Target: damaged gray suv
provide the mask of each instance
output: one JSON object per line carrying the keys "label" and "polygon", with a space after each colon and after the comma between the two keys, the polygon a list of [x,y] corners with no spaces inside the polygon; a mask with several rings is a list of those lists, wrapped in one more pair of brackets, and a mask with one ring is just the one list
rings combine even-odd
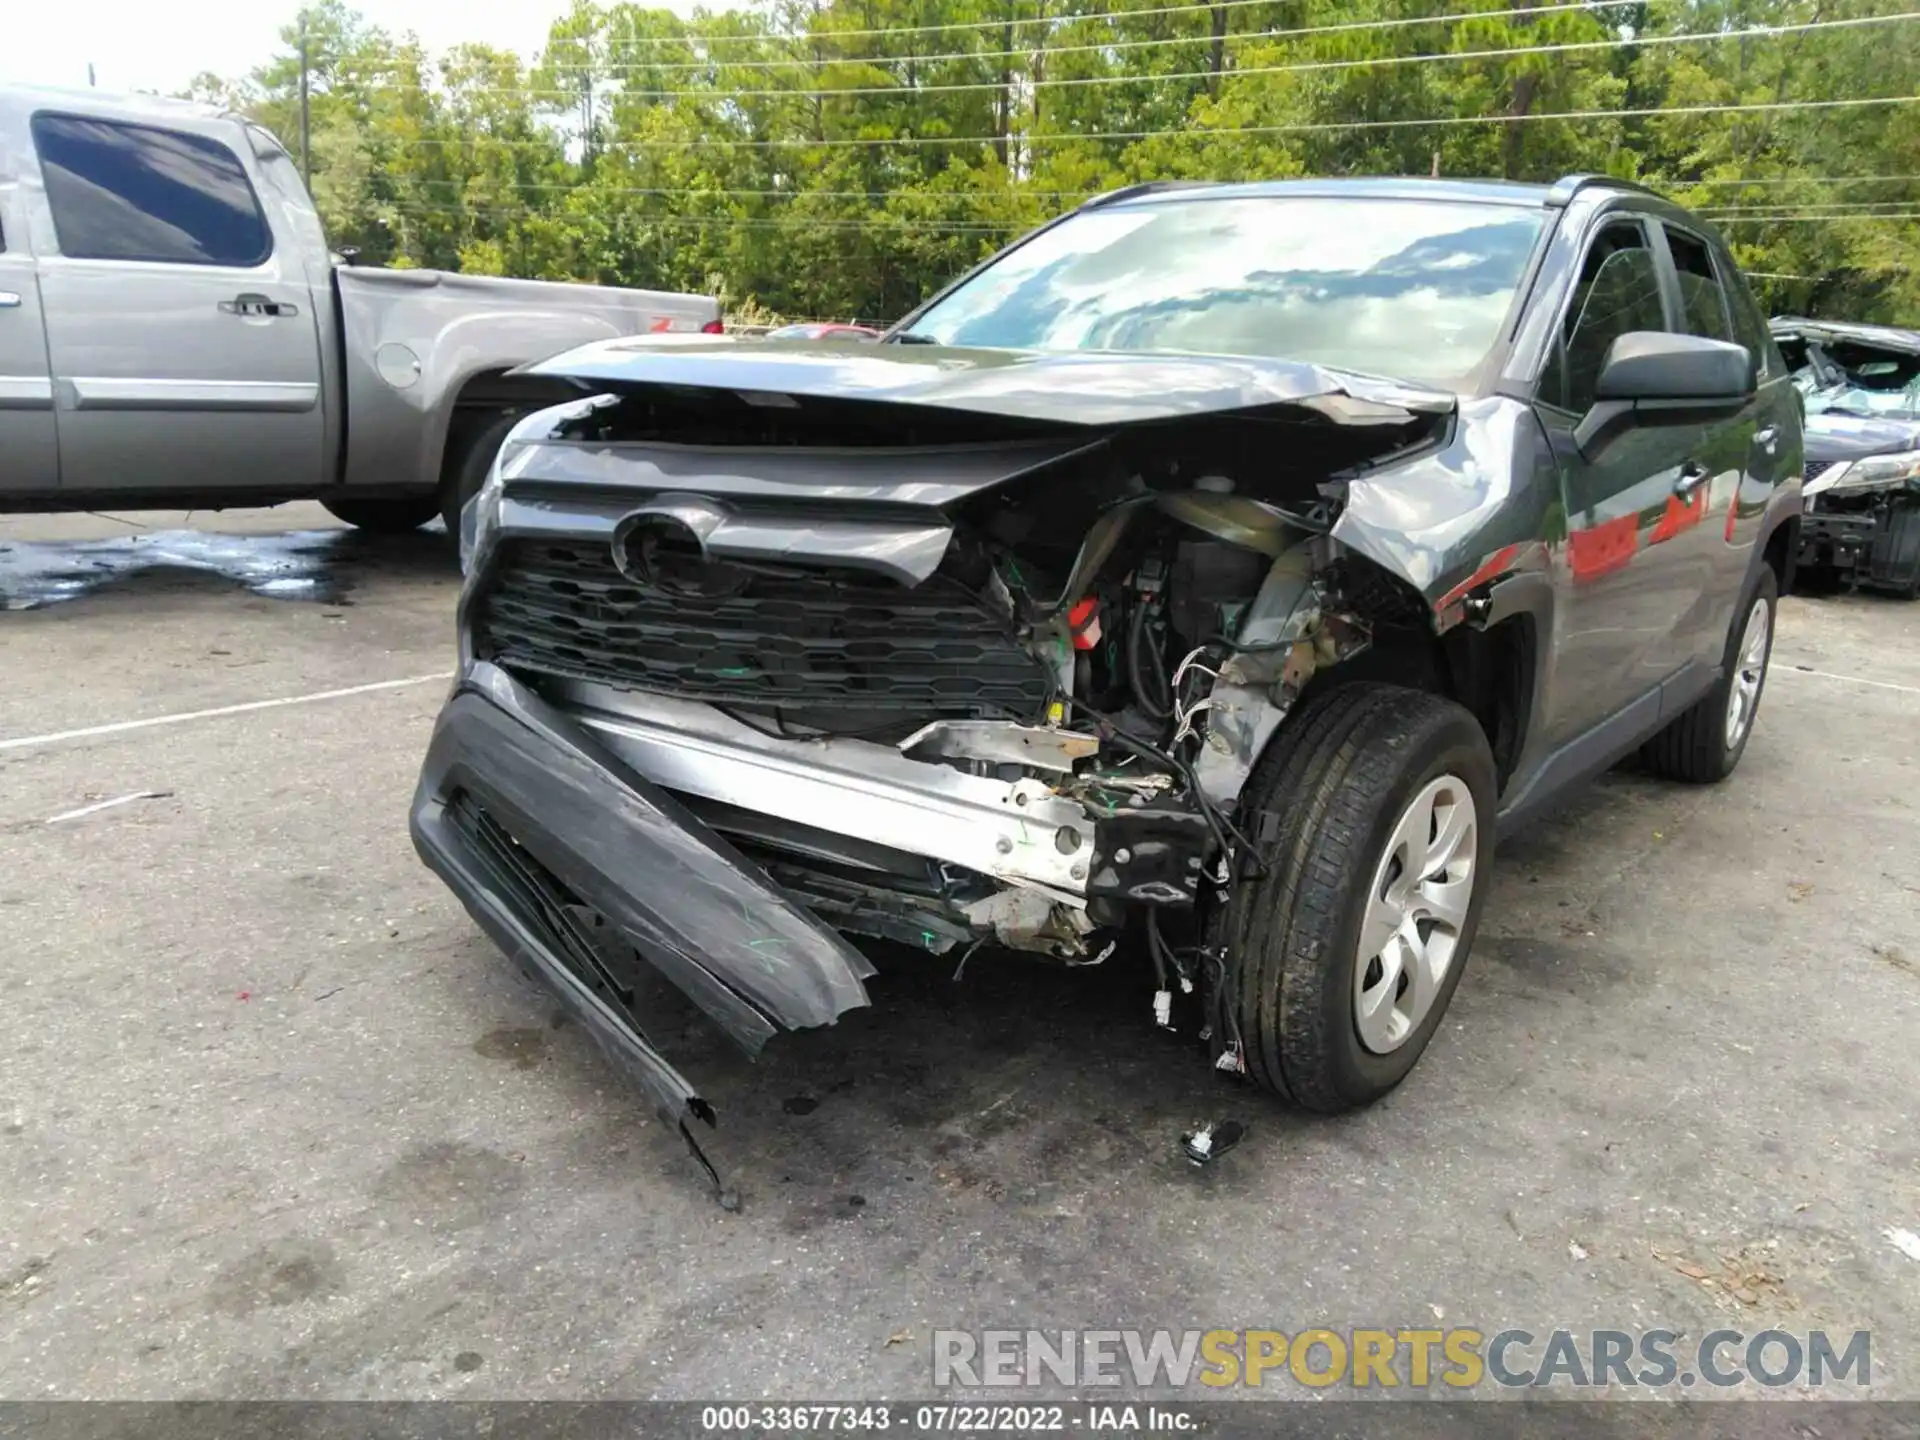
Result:
{"label": "damaged gray suv", "polygon": [[1089,986],[1148,973],[1096,966],[1126,945],[1153,961],[1140,1016],[1204,1040],[1206,1062],[1321,1112],[1372,1102],[1406,1076],[1439,1024],[1471,950],[1496,840],[1580,781],[1637,750],[1659,775],[1710,783],[1734,769],[1752,731],[1800,509],[1801,409],[1785,367],[1721,240],[1687,212],[1622,182],[1576,176],[1553,186],[1402,180],[1140,187],[1099,198],[1012,246],[933,299],[877,344],[652,337],[596,343],[532,368],[582,393],[520,423],[466,514],[459,681],[439,721],[411,815],[416,846],[501,947],[550,985],[687,1137],[714,1112],[646,1035],[645,975],[670,979],[747,1051],[865,1004],[872,964],[850,937],[876,937],[949,959],[983,943],[1087,968]]}

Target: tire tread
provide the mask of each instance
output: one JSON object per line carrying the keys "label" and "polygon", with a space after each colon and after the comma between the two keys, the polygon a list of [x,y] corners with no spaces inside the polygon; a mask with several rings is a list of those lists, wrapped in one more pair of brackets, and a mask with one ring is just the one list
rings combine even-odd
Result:
{"label": "tire tread", "polygon": [[1326,1112],[1348,1109],[1355,1102],[1336,1086],[1328,1061],[1335,1042],[1321,997],[1330,956],[1358,869],[1371,871],[1375,859],[1365,851],[1381,808],[1403,772],[1406,754],[1422,737],[1466,713],[1443,697],[1390,685],[1354,682],[1313,699],[1281,732],[1250,778],[1245,792],[1255,800],[1247,815],[1267,864],[1264,874],[1245,861],[1230,915],[1225,1012],[1239,1038],[1250,1077],[1298,1107]]}

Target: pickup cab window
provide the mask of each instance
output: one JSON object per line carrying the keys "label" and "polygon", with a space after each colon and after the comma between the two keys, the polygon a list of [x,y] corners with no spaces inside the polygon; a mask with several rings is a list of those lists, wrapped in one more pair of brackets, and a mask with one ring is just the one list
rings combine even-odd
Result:
{"label": "pickup cab window", "polygon": [[62,255],[72,258],[153,262],[252,268],[272,254],[271,234],[243,166],[228,147],[205,137],[153,127],[89,118],[44,114],[34,117],[32,130]]}

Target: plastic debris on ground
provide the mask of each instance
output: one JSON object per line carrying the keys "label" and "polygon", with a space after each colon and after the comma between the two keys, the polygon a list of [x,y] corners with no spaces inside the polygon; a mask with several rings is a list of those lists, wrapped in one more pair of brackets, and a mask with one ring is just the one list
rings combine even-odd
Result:
{"label": "plastic debris on ground", "polygon": [[1236,1145],[1246,1136],[1246,1126],[1232,1119],[1208,1123],[1182,1136],[1182,1150],[1189,1163],[1197,1168],[1211,1163]]}

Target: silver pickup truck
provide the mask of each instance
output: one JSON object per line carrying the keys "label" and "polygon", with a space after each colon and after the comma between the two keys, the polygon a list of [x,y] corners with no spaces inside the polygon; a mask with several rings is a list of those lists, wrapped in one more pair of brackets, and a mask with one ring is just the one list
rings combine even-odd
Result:
{"label": "silver pickup truck", "polygon": [[243,118],[186,102],[0,86],[0,512],[156,505],[220,508],[316,497],[343,521],[377,531],[407,530],[457,508],[482,482],[505,433],[522,413],[578,393],[554,381],[515,375],[517,367],[590,340],[661,331],[719,331],[717,302],[699,296],[355,266],[334,257],[297,167],[276,138]]}

